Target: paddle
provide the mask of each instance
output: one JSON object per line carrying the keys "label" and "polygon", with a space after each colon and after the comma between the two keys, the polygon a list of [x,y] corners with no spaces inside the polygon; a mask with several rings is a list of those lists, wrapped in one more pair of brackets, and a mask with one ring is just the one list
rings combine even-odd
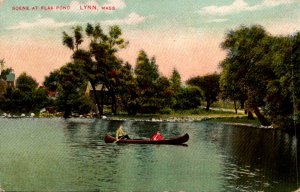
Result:
{"label": "paddle", "polygon": [[115,143],[119,141],[121,138],[122,140],[124,136],[121,136],[119,140],[116,139],[113,143]]}
{"label": "paddle", "polygon": [[115,140],[116,139],[113,143],[116,143],[118,140],[116,136]]}

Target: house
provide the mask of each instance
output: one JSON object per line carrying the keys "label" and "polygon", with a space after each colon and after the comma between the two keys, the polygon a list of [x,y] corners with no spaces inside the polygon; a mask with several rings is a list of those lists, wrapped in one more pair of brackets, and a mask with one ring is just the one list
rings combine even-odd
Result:
{"label": "house", "polygon": [[57,91],[53,91],[47,90],[47,94],[48,98],[53,99],[51,100],[56,100],[58,96],[58,92]]}
{"label": "house", "polygon": [[[101,100],[101,96],[102,98],[103,104],[107,105],[111,105],[111,99],[109,95],[108,90],[103,84],[97,84],[95,88],[96,88],[96,93],[98,98]],[[94,95],[92,87],[90,83],[91,82],[88,82],[85,93],[85,95],[91,97],[93,99],[94,99]]]}
{"label": "house", "polygon": [[7,86],[10,87],[14,88],[15,84],[15,74],[12,72],[10,72],[7,76],[6,74],[6,78]]}

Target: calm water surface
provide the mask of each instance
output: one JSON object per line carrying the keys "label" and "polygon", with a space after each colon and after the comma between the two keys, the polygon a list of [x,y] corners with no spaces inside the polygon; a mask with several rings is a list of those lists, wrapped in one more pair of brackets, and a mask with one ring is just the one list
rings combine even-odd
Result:
{"label": "calm water surface", "polygon": [[[211,192],[218,191],[291,191],[297,188],[295,161],[296,157],[295,147],[297,140],[293,137],[281,132],[213,123],[202,122],[184,123],[116,121],[85,119],[0,119],[0,186],[7,191],[138,191],[186,191],[207,191]],[[120,124],[124,125],[126,131],[134,138],[149,137],[154,132],[159,129],[166,138],[187,133],[191,136],[187,146],[150,145],[120,144],[107,144],[102,140],[107,132],[114,133]]]}

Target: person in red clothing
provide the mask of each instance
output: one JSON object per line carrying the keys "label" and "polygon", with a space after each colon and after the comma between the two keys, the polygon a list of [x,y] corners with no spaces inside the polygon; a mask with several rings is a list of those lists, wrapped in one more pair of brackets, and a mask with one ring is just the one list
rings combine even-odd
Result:
{"label": "person in red clothing", "polygon": [[164,140],[164,138],[160,133],[158,130],[156,133],[151,136],[150,140],[156,141],[157,140]]}

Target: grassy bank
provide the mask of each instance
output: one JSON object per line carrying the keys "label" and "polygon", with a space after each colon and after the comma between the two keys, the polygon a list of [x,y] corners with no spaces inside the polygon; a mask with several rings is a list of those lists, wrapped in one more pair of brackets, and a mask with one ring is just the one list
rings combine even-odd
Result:
{"label": "grassy bank", "polygon": [[[166,114],[139,114],[132,116],[123,113],[116,115],[110,115],[106,114],[103,119],[112,120],[118,120],[147,121],[160,121],[181,122],[204,121],[219,122],[233,124],[239,124],[259,127],[259,123],[257,119],[252,120],[248,119],[246,115],[241,111],[236,114],[234,110],[221,108],[212,108],[211,110],[207,111],[201,108],[197,108],[199,109],[186,110],[174,111],[170,111]],[[62,117],[62,113],[58,113],[54,114],[38,114],[33,117],[44,117],[48,118],[55,117]],[[87,115],[74,115],[71,117],[80,118],[96,118],[92,113]],[[28,113],[25,117],[29,117]],[[15,117],[23,117],[18,115]]]}
{"label": "grassy bank", "polygon": [[155,114],[141,115],[131,116],[125,115],[107,116],[105,117],[109,120],[118,120],[123,121],[127,120],[132,121],[140,121],[161,122],[217,122],[234,125],[237,125],[253,127],[259,127],[260,125],[259,121],[257,119],[251,120],[247,118],[247,116],[239,114],[217,113],[204,113],[206,114],[197,115],[183,114],[163,115]]}
{"label": "grassy bank", "polygon": [[[115,115],[107,115],[106,118],[114,120],[134,120],[155,121],[215,121],[222,122],[222,119],[225,119],[227,123],[231,121],[236,122],[241,122],[245,120],[246,120],[245,116],[242,112],[237,114],[232,111],[224,110],[211,110],[207,111],[203,109],[194,109],[192,110],[172,111],[171,113],[167,114],[138,114],[134,116],[130,116],[125,114]],[[249,122],[244,122],[247,123]]]}
{"label": "grassy bank", "polygon": [[207,119],[206,121],[220,122],[232,124],[246,124],[251,125],[255,127],[256,127],[260,126],[260,122],[256,119],[249,119],[245,116],[241,116],[243,117],[229,117],[215,118]]}

